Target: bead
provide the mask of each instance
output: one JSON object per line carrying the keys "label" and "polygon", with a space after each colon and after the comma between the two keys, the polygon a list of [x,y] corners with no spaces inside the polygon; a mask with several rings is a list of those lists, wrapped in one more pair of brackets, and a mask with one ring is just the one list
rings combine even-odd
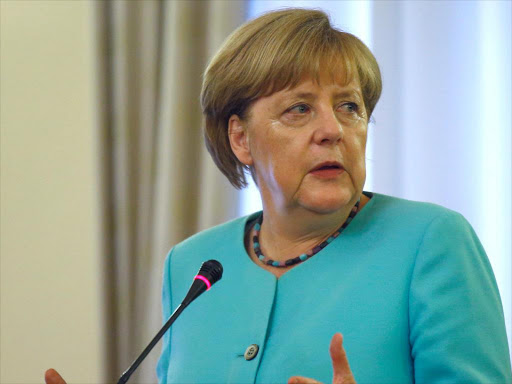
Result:
{"label": "bead", "polygon": [[358,211],[360,201],[357,201],[355,205],[351,210],[348,217],[341,227],[324,241],[305,253],[297,257],[280,262],[265,258],[261,251],[259,240],[259,235],[261,228],[261,224],[263,219],[263,215],[260,216],[259,221],[254,225],[253,248],[259,260],[264,264],[276,267],[285,267],[300,263],[319,252],[340,235],[342,231],[346,228]]}

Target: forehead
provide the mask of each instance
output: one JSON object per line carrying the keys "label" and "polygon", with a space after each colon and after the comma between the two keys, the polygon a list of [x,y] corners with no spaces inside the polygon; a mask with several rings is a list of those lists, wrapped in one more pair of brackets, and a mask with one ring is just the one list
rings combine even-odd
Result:
{"label": "forehead", "polygon": [[358,80],[354,79],[347,82],[345,78],[341,81],[327,75],[322,75],[317,79],[308,77],[304,78],[294,87],[289,87],[275,93],[275,94],[290,95],[298,95],[307,93],[326,92],[330,94],[343,95],[354,95],[361,96],[361,87]]}
{"label": "forehead", "polygon": [[312,78],[309,76],[302,78],[296,85],[285,88],[275,92],[267,96],[262,97],[257,100],[262,104],[267,102],[272,103],[275,101],[285,101],[296,98],[312,99],[316,99],[322,94],[326,94],[330,97],[349,97],[358,99],[362,99],[361,87],[358,80],[354,79],[348,83],[344,78],[341,82],[338,78],[338,81],[331,76],[323,74],[318,78]]}

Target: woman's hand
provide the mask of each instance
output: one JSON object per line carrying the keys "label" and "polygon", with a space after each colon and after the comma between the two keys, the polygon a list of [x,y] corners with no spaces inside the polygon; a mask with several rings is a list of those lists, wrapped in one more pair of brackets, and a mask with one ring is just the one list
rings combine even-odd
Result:
{"label": "woman's hand", "polygon": [[[333,371],[333,377],[332,384],[357,384],[351,372],[345,350],[342,345],[343,337],[340,333],[336,333],[331,340],[330,349],[330,353],[332,361]],[[314,379],[299,376],[293,376],[288,379],[288,384],[322,384]]]}
{"label": "woman's hand", "polygon": [[52,369],[48,369],[45,373],[45,380],[46,384],[67,384],[64,380],[56,370]]}

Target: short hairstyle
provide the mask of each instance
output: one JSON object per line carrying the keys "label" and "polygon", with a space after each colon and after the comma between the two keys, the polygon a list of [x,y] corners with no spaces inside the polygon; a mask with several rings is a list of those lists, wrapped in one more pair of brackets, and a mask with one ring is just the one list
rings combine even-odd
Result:
{"label": "short hairstyle", "polygon": [[205,71],[201,95],[202,110],[205,117],[205,126],[204,133],[206,146],[214,161],[218,167],[234,187],[240,189],[247,185],[246,171],[250,171],[254,178],[253,170],[239,161],[231,149],[228,133],[228,122],[230,117],[235,114],[244,119],[252,102],[260,98],[287,88],[294,88],[306,75],[319,82],[320,70],[328,70],[332,77],[348,83],[355,78],[359,81],[367,115],[369,119],[381,94],[382,84],[379,67],[375,58],[363,42],[353,35],[336,29],[331,26],[328,16],[323,11],[302,9],[286,9],[268,13],[242,25],[229,36],[211,60]]}

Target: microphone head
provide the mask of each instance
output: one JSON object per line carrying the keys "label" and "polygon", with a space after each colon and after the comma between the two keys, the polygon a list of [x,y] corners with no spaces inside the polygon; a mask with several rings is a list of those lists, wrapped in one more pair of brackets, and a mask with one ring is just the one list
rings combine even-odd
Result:
{"label": "microphone head", "polygon": [[203,263],[198,273],[194,278],[192,285],[190,289],[182,303],[182,306],[185,307],[189,304],[205,291],[209,290],[211,286],[222,278],[223,270],[221,263],[215,260],[210,260]]}
{"label": "microphone head", "polygon": [[210,289],[210,287],[222,278],[223,268],[220,262],[216,260],[208,260],[202,264],[198,273],[194,279],[199,279],[204,281],[207,285],[207,289]]}

